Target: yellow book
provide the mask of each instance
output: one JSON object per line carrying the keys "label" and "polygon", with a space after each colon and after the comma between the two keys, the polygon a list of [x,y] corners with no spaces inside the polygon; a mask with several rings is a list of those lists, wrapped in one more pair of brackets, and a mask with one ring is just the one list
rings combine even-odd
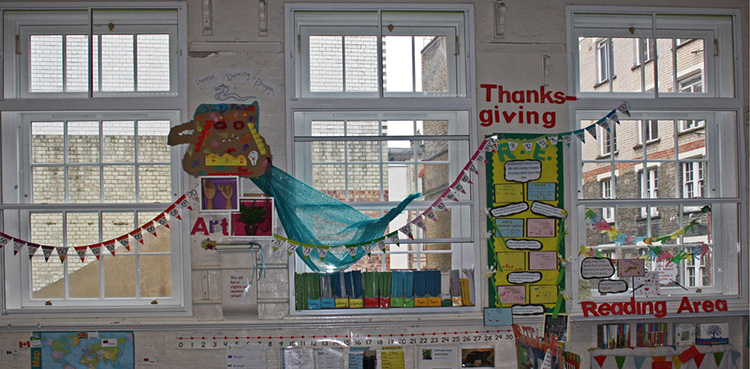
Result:
{"label": "yellow book", "polygon": [[469,286],[469,280],[464,278],[460,279],[462,297],[462,301],[464,306],[472,306],[474,305],[471,300],[471,292]]}

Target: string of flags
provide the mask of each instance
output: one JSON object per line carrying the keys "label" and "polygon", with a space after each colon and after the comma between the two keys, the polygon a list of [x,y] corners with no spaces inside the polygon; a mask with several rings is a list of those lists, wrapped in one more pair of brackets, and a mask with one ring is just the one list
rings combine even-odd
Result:
{"label": "string of flags", "polygon": [[[593,230],[607,235],[608,239],[618,245],[635,245],[642,243],[646,245],[649,251],[642,257],[652,260],[661,261],[665,260],[677,264],[684,260],[691,258],[695,259],[706,254],[710,251],[710,247],[702,241],[690,251],[680,250],[677,254],[673,254],[669,251],[664,249],[660,246],[654,246],[654,243],[662,244],[668,240],[675,239],[693,229],[700,221],[700,217],[697,217],[684,227],[667,235],[655,237],[642,237],[630,236],[622,233],[600,216],[590,209],[586,209],[585,216],[586,219]],[[584,254],[593,257],[597,257],[602,256],[601,252],[592,249],[582,245],[579,254]],[[711,212],[710,206],[704,206],[701,210],[701,214],[707,214]]]}
{"label": "string of flags", "polygon": [[193,210],[192,206],[198,203],[199,197],[197,189],[192,189],[181,196],[163,211],[151,220],[132,231],[120,236],[103,242],[80,246],[55,246],[39,244],[25,240],[0,232],[0,249],[9,245],[13,247],[14,256],[18,254],[26,246],[30,260],[41,250],[46,263],[55,251],[61,262],[65,261],[70,250],[74,250],[83,263],[89,251],[99,260],[104,249],[114,256],[117,244],[130,251],[131,243],[130,239],[143,244],[143,232],[146,232],[158,238],[159,227],[170,228],[169,224],[172,219],[183,220],[179,212],[184,209]]}
{"label": "string of flags", "polygon": [[[384,236],[364,243],[332,246],[326,245],[312,245],[289,239],[275,233],[272,245],[274,253],[280,249],[285,249],[290,256],[300,247],[305,258],[315,254],[323,261],[330,251],[342,256],[346,252],[353,258],[361,247],[368,256],[374,250],[380,249],[385,251],[386,239],[395,244],[399,244],[399,232],[410,239],[414,239],[414,226],[426,230],[427,225],[426,218],[437,223],[438,219],[436,211],[449,211],[445,201],[459,201],[460,194],[466,194],[470,184],[473,184],[473,176],[479,174],[479,166],[487,163],[487,155],[498,151],[498,138],[496,134],[485,138],[453,181],[443,193],[425,210],[412,220],[397,230],[389,233]],[[587,127],[578,130],[551,135],[541,135],[531,141],[519,142],[508,140],[508,148],[513,152],[520,146],[529,152],[535,144],[543,149],[549,144],[554,145],[561,141],[570,146],[573,135],[585,143],[585,132],[589,132],[596,140],[596,129],[597,125],[609,130],[613,123],[620,124],[618,112],[630,117],[630,103],[625,101],[594,123]]]}

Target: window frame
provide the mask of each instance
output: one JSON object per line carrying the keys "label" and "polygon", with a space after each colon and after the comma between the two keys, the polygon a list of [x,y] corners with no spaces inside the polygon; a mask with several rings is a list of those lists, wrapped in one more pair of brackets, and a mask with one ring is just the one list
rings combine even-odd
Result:
{"label": "window frame", "polygon": [[[146,10],[168,9],[174,11],[176,32],[170,33],[170,44],[175,47],[170,54],[170,93],[154,95],[150,94],[118,94],[115,98],[92,92],[93,86],[89,83],[89,92],[82,94],[66,94],[63,99],[49,98],[55,94],[22,94],[18,87],[15,71],[21,65],[6,50],[14,45],[5,44],[6,49],[1,78],[4,85],[0,108],[5,114],[2,129],[14,135],[3,135],[2,155],[4,159],[2,176],[6,178],[19,171],[19,156],[24,155],[18,127],[22,115],[55,112],[85,116],[97,112],[114,115],[114,119],[123,119],[122,113],[154,112],[169,117],[172,125],[180,124],[187,116],[187,2],[86,3],[2,3],[0,11],[27,11],[37,16],[44,15],[35,11],[81,10],[90,14],[95,10],[141,9]],[[142,298],[137,300],[129,298],[67,299],[53,299],[53,306],[45,306],[45,300],[28,301],[28,295],[31,291],[27,266],[18,262],[24,254],[13,255],[12,248],[2,250],[4,258],[2,279],[7,286],[18,285],[22,288],[5,288],[3,311],[10,316],[46,317],[50,314],[97,316],[184,316],[192,314],[190,253],[178,245],[187,244],[189,227],[178,222],[171,222],[171,244],[172,292],[169,298]],[[92,203],[33,204],[24,199],[23,191],[31,190],[19,185],[23,179],[4,180],[2,184],[3,197],[2,210],[3,229],[9,234],[28,239],[30,223],[22,220],[24,215],[35,210],[75,211],[96,212],[103,209],[102,205],[110,205],[143,212],[162,212],[172,203]],[[185,149],[171,148],[169,160],[172,185],[169,196],[174,202],[187,187],[187,177],[177,163]],[[4,37],[12,37],[16,32],[7,22],[3,22]],[[87,261],[95,256],[88,252]]]}
{"label": "window frame", "polygon": [[[461,21],[451,24],[456,27],[458,39],[446,40],[446,48],[448,67],[448,85],[455,84],[455,88],[449,87],[449,93],[387,92],[383,84],[381,52],[383,43],[378,42],[378,93],[354,94],[347,96],[337,93],[310,93],[302,81],[305,56],[300,56],[297,49],[307,41],[297,37],[299,24],[295,19],[295,12],[317,11],[321,12],[342,11],[340,5],[324,3],[312,4],[289,4],[285,5],[286,43],[286,106],[288,146],[289,170],[301,178],[312,177],[304,163],[310,159],[295,149],[295,142],[310,139],[294,132],[302,128],[299,124],[316,115],[339,113],[343,115],[373,112],[383,113],[391,120],[400,120],[393,117],[415,113],[424,116],[416,119],[428,120],[427,115],[460,114],[466,121],[467,132],[440,137],[461,137],[471,150],[476,138],[475,110],[476,106],[474,64],[474,15],[473,6],[456,4],[431,4],[429,9],[419,4],[347,4],[346,11],[405,12],[456,12],[445,18],[454,18],[460,14]],[[475,289],[477,300],[473,307],[447,308],[412,308],[403,310],[404,314],[423,313],[477,312],[481,307],[482,280],[475,271]],[[468,248],[461,248],[473,255],[475,268],[480,263],[480,249],[479,224],[473,220],[466,238],[453,238],[447,244],[465,243]],[[472,194],[470,200],[460,200],[458,205],[467,209],[460,211],[467,218],[478,206],[478,181],[474,181],[467,192]],[[296,311],[294,304],[290,304],[290,315],[340,315],[342,311],[310,310]],[[388,202],[360,202],[349,204],[365,209],[388,208],[396,204]],[[289,263],[290,297],[294,301],[294,276],[298,262],[296,258]],[[380,315],[388,312],[369,309],[349,309],[346,315]],[[431,205],[432,201],[417,199],[405,211],[422,211]],[[436,29],[435,25],[419,17],[413,17],[416,26]],[[430,240],[417,238],[413,241],[402,237],[402,244],[426,244]],[[404,23],[400,29],[408,30],[408,16],[399,15]],[[389,28],[375,25],[373,33],[380,39],[380,30]],[[455,176],[461,169],[452,167],[449,176]],[[354,136],[353,140],[370,140],[369,136]],[[449,51],[453,42],[458,49],[455,53]],[[408,139],[408,137],[394,136],[385,139]],[[397,23],[394,31],[399,28]],[[399,221],[407,222],[406,218]]]}
{"label": "window frame", "polygon": [[[746,151],[744,134],[736,134],[741,131],[743,97],[744,93],[742,80],[744,72],[742,61],[740,35],[741,15],[737,10],[642,7],[572,6],[566,6],[568,35],[569,85],[572,93],[577,94],[578,100],[569,104],[572,130],[580,128],[578,121],[594,119],[603,113],[601,106],[618,106],[625,97],[636,110],[631,109],[632,119],[650,118],[649,114],[659,112],[669,113],[687,111],[710,112],[726,119],[729,129],[721,130],[707,123],[700,128],[715,136],[714,146],[723,136],[737,144],[737,151],[721,159],[724,163],[738,160]],[[721,35],[719,43],[724,45],[723,54],[706,65],[706,83],[712,87],[704,87],[704,93],[687,96],[659,91],[628,93],[609,90],[609,92],[581,91],[580,64],[578,56],[578,43],[583,31],[586,37],[614,37],[618,35],[597,32],[593,19],[577,20],[579,14],[600,14],[614,18],[618,15],[651,15],[653,20],[657,15],[668,14],[687,16],[716,15],[725,18],[712,28]],[[721,197],[708,198],[705,202],[713,204],[712,220],[713,224],[725,224],[735,230],[737,236],[727,236],[728,245],[746,245],[748,231],[738,223],[737,216],[747,212],[747,191],[738,189],[739,184],[747,182],[747,167],[741,164],[735,170],[728,170],[727,188],[714,190],[722,193]],[[714,251],[715,268],[725,268],[721,276],[715,275],[714,279],[723,278],[726,284],[711,290],[704,289],[704,298],[722,298],[728,301],[730,314],[746,311],[748,304],[748,291],[744,282],[748,277],[747,269],[748,263],[746,246],[739,250],[739,262],[736,254],[724,252],[717,247]],[[581,200],[582,188],[582,171],[580,159],[581,146],[577,141],[571,151],[577,157],[578,165],[572,164],[570,184],[579,190],[570,192],[570,202],[579,214],[570,233],[575,245],[586,238],[585,228],[587,223],[582,210],[587,207],[598,208],[613,205],[605,200]],[[663,295],[660,299],[666,300],[670,311],[678,305],[683,294],[676,290],[677,294]],[[572,313],[580,317],[582,313],[578,291],[573,289]],[[620,17],[619,21],[609,23],[601,29],[619,27],[627,32],[627,22]],[[603,296],[595,298],[595,302],[616,301],[621,300],[627,296]],[[619,204],[633,207],[646,203],[642,199],[626,200]],[[676,26],[674,30],[666,30],[656,36],[677,37]],[[702,19],[696,28],[711,28],[708,20]],[[580,276],[576,269],[571,279],[571,285],[576,285]],[[655,206],[670,203],[665,199],[656,199]],[[713,54],[713,42],[706,42],[706,47]],[[726,68],[729,72],[717,73],[718,68]],[[626,32],[622,37],[631,37]],[[682,132],[675,132],[675,137]]]}

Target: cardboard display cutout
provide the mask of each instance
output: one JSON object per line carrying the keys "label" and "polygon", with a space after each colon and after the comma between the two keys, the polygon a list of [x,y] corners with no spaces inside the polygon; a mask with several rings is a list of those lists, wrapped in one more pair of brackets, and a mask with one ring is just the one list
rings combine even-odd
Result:
{"label": "cardboard display cutout", "polygon": [[168,145],[173,146],[188,143],[189,147],[183,159],[183,167],[186,172],[194,176],[221,175],[232,175],[253,178],[261,176],[271,167],[272,156],[270,148],[263,137],[259,133],[257,127],[259,112],[258,104],[256,102],[250,105],[200,105],[192,121],[173,127],[168,135]]}

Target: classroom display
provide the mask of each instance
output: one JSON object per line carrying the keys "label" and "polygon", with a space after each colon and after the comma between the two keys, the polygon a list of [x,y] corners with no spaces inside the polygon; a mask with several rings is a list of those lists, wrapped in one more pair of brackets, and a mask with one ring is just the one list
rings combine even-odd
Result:
{"label": "classroom display", "polygon": [[34,332],[31,337],[31,342],[34,342],[31,349],[31,368],[77,368],[83,366],[91,368],[109,369],[135,367],[134,348],[134,333],[129,331],[115,331],[63,332]]}

